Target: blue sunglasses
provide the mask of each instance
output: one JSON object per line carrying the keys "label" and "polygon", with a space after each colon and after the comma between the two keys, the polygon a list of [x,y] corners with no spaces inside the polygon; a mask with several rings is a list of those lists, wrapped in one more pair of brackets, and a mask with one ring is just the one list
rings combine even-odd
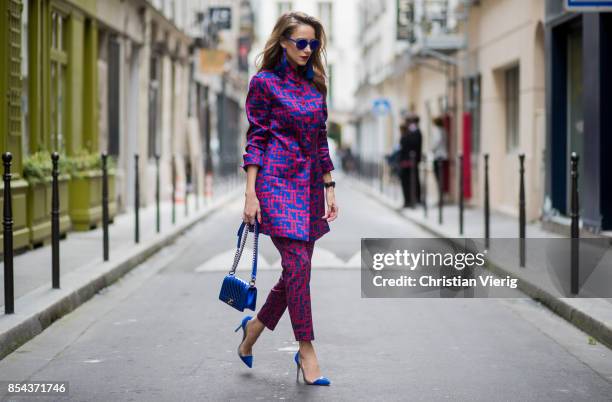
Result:
{"label": "blue sunglasses", "polygon": [[312,39],[309,41],[306,39],[302,38],[296,39],[298,40],[288,37],[286,37],[286,39],[290,40],[296,44],[296,48],[299,50],[303,50],[304,49],[309,45],[311,50],[315,51],[318,49],[320,45],[320,41],[316,39]]}

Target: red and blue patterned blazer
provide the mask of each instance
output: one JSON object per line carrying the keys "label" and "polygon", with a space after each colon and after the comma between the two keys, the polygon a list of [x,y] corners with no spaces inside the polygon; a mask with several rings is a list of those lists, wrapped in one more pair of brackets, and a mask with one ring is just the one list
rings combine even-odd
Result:
{"label": "red and blue patterned blazer", "polygon": [[330,231],[328,222],[322,218],[325,213],[323,174],[334,169],[329,153],[326,128],[327,112],[326,100],[310,80],[300,74],[296,68],[288,64],[284,69],[262,70],[251,78],[247,95],[245,107],[249,125],[242,167],[246,172],[248,164],[259,165],[255,186],[256,195],[260,203],[262,221],[259,232],[272,236],[281,236],[301,240],[316,240]]}

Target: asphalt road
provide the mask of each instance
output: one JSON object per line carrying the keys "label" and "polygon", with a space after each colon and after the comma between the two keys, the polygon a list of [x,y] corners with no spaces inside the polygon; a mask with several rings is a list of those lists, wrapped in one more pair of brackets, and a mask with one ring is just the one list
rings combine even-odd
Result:
{"label": "asphalt road", "polygon": [[[69,381],[69,395],[31,400],[112,401],[337,400],[390,401],[607,401],[612,400],[612,351],[599,344],[589,344],[587,335],[528,298],[502,299],[361,299],[359,263],[360,237],[430,237],[387,208],[341,182],[336,191],[341,214],[331,225],[333,230],[316,243],[311,284],[316,348],[323,374],[333,380],[330,388],[296,384],[293,352],[297,349],[287,312],[274,332],[265,330],[254,349],[254,368],[248,369],[235,354],[242,334],[232,332],[244,315],[217,301],[220,283],[231,263],[243,204],[241,198],[191,230],[188,234],[31,340],[0,362],[0,380],[21,381]],[[279,253],[265,234],[260,239],[260,269],[257,282],[259,308],[280,274]],[[3,400],[28,400],[21,396]]]}

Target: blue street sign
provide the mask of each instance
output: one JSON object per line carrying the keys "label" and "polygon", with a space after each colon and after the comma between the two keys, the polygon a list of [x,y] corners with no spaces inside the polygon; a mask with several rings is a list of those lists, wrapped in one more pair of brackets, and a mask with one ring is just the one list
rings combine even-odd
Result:
{"label": "blue street sign", "polygon": [[373,112],[378,115],[384,115],[388,113],[390,111],[391,107],[389,100],[386,98],[377,98],[373,100],[372,104]]}

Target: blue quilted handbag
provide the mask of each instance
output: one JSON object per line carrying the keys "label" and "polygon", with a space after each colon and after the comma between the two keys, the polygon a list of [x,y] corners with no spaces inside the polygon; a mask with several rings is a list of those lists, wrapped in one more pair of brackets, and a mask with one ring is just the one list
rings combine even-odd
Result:
{"label": "blue quilted handbag", "polygon": [[[242,222],[237,234],[238,237],[237,248],[232,267],[228,274],[224,277],[219,296],[220,300],[240,311],[244,311],[245,308],[255,311],[256,306],[257,290],[255,285],[257,266],[259,223],[255,219],[254,230],[250,230],[251,224],[245,231],[246,222]],[[234,275],[243,250],[247,237],[249,231],[254,231],[254,246],[252,268],[251,278],[250,283]]]}

